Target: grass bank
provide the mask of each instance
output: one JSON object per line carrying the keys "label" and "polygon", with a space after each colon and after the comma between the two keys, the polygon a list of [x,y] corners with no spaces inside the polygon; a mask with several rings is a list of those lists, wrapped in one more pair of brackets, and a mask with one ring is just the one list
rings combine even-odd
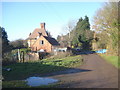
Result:
{"label": "grass bank", "polygon": [[116,68],[120,68],[120,62],[118,60],[118,56],[112,56],[104,54],[98,54],[108,62],[115,66]]}
{"label": "grass bank", "polygon": [[53,72],[60,71],[67,69],[76,67],[81,65],[82,63],[82,58],[79,54],[78,56],[69,56],[64,58],[58,59],[44,59],[40,61],[34,61],[22,63],[18,63],[6,66],[3,66],[3,68],[11,68],[11,71],[7,71],[3,70],[3,76],[5,80],[4,82],[3,80],[3,88],[8,87],[30,87],[28,86],[27,86],[25,81],[21,81],[21,80],[25,80],[27,78],[31,76],[38,75],[42,75]]}

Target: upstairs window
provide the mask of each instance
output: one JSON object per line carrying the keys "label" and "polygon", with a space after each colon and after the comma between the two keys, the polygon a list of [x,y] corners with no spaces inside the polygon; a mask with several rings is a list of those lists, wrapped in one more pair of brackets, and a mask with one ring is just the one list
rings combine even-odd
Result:
{"label": "upstairs window", "polygon": [[42,40],[40,40],[40,45],[43,45],[44,43],[44,41]]}

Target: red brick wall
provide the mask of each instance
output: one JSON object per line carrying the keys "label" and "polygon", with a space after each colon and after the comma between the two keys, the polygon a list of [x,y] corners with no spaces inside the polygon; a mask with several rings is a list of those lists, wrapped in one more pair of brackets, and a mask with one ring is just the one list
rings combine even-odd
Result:
{"label": "red brick wall", "polygon": [[32,39],[34,40],[28,40],[29,45],[28,46],[30,47],[34,44],[36,40]]}
{"label": "red brick wall", "polygon": [[[43,49],[47,52],[51,52],[51,48],[52,46],[42,35],[41,37],[37,39],[37,40],[32,46],[32,50],[34,51],[38,50],[37,51],[41,49]],[[40,40],[43,40],[44,42],[44,44],[42,45],[40,44]]]}

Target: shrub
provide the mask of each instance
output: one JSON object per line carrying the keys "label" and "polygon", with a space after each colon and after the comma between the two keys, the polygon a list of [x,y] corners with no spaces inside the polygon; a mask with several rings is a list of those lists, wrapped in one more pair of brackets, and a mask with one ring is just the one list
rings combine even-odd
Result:
{"label": "shrub", "polygon": [[4,54],[4,58],[2,58],[2,65],[6,65],[10,64],[18,62],[17,61],[17,57],[13,56],[14,55],[10,52],[8,52]]}
{"label": "shrub", "polygon": [[58,59],[63,58],[68,56],[72,56],[73,55],[72,51],[68,52],[57,52],[57,55],[55,55],[51,56],[51,59]]}

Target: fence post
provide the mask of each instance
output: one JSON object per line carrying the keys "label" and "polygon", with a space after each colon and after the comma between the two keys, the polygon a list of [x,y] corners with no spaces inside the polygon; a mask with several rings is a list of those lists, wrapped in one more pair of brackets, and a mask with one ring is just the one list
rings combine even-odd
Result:
{"label": "fence post", "polygon": [[20,63],[20,50],[18,48],[18,59]]}
{"label": "fence post", "polygon": [[21,51],[21,59],[24,64],[24,51]]}

